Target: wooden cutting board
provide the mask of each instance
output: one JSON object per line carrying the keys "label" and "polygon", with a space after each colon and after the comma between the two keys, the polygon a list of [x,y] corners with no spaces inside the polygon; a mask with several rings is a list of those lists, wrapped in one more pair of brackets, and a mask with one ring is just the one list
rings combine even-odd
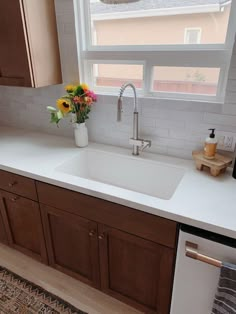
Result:
{"label": "wooden cutting board", "polygon": [[217,153],[216,154],[214,159],[208,159],[204,157],[204,152],[202,151],[194,151],[192,152],[193,160],[194,158],[196,164],[196,168],[201,171],[205,168],[205,167],[210,169],[210,174],[213,176],[217,176],[221,173],[225,172],[226,168],[232,163],[232,158],[225,156],[221,155]]}

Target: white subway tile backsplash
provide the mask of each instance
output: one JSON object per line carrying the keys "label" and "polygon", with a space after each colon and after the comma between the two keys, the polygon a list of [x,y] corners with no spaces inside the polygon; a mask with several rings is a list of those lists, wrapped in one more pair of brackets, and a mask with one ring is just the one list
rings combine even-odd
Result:
{"label": "white subway tile backsplash", "polygon": [[[224,105],[218,103],[149,98],[139,97],[138,101],[140,129],[140,136],[152,140],[152,146],[148,151],[155,153],[169,155],[188,159],[192,158],[192,150],[201,149],[205,138],[209,135],[208,129],[214,127],[218,131],[223,131],[236,133],[236,48],[235,48],[230,67],[225,103]],[[64,85],[56,85],[38,89],[0,86],[0,124],[6,124],[18,127],[64,136],[73,137],[73,128],[69,120],[61,121],[59,128],[54,124],[50,124],[50,116],[46,109],[47,105],[55,106],[57,98],[64,94]],[[117,114],[117,96],[111,95],[99,95],[97,103],[93,107],[90,117],[87,123],[90,141],[130,148],[129,139],[132,135],[133,97],[123,97],[124,110],[121,123],[116,122]],[[77,58],[73,6],[73,0],[55,0],[63,77],[63,82],[68,83],[78,80],[78,63]]]}
{"label": "white subway tile backsplash", "polygon": [[[229,80],[234,79],[236,79],[236,67],[230,67],[229,72],[228,80],[229,78]],[[236,58],[236,55],[233,55],[231,63],[236,61],[233,60]]]}
{"label": "white subway tile backsplash", "polygon": [[228,91],[225,98],[225,103],[232,103],[236,104],[236,92]]}
{"label": "white subway tile backsplash", "polygon": [[169,128],[183,128],[181,127],[185,126],[185,122],[181,121],[170,120],[162,119],[156,119],[156,127]]}
{"label": "white subway tile backsplash", "polygon": [[234,104],[224,104],[223,109],[223,113],[226,114],[232,115],[236,115],[236,103]]}
{"label": "white subway tile backsplash", "polygon": [[193,131],[186,128],[182,129],[174,129],[174,128],[169,130],[169,134],[170,138],[179,139],[191,140],[196,141],[200,141],[201,139],[201,134]]}
{"label": "white subway tile backsplash", "polygon": [[161,128],[157,127],[158,128],[146,127],[141,127],[140,130],[140,136],[144,137],[144,136],[148,139],[157,139],[161,137],[168,137],[169,135],[169,129],[165,128]]}
{"label": "white subway tile backsplash", "polygon": [[205,113],[204,121],[209,123],[220,124],[218,125],[235,126],[236,128],[236,118],[235,116],[219,114]]}
{"label": "white subway tile backsplash", "polygon": [[141,117],[140,122],[140,124],[142,128],[149,127],[155,128],[156,124],[156,120],[153,118]]}
{"label": "white subway tile backsplash", "polygon": [[[236,90],[236,79],[232,79],[228,81],[227,86],[227,91],[230,92],[235,92]],[[227,95],[225,96],[228,96],[228,92]]]}

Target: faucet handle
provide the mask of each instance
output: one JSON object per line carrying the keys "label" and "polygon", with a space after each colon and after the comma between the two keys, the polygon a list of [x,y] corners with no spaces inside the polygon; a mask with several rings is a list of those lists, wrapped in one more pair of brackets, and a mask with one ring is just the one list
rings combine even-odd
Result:
{"label": "faucet handle", "polygon": [[151,140],[142,140],[142,145],[140,149],[141,149],[142,152],[145,148],[150,147],[151,147]]}
{"label": "faucet handle", "polygon": [[129,144],[134,145],[140,147],[141,151],[142,151],[147,147],[151,147],[151,140],[137,139],[130,138],[129,143]]}

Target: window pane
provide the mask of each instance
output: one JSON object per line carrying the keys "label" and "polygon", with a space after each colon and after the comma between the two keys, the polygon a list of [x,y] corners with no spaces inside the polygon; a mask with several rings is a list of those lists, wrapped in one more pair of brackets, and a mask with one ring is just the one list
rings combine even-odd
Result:
{"label": "window pane", "polygon": [[132,81],[138,89],[143,87],[143,65],[118,64],[94,64],[93,67],[94,86],[103,87],[119,87],[124,83],[128,81]]}
{"label": "window pane", "polygon": [[199,44],[201,41],[201,29],[185,29],[185,44]]}
{"label": "window pane", "polygon": [[[211,0],[187,0],[183,1],[171,0],[141,0],[137,2],[126,4],[109,5],[103,3],[98,0],[90,0],[90,7],[92,38],[92,45],[141,45],[174,44],[186,44],[199,43],[203,44],[224,43],[226,36],[231,5],[231,1]],[[199,32],[201,29],[201,37]]]}
{"label": "window pane", "polygon": [[220,69],[216,68],[203,68],[181,67],[169,67],[155,66],[154,68],[153,83],[153,91],[159,92],[174,93],[183,93],[203,95],[208,95],[215,96],[217,92],[217,88],[219,77]]}

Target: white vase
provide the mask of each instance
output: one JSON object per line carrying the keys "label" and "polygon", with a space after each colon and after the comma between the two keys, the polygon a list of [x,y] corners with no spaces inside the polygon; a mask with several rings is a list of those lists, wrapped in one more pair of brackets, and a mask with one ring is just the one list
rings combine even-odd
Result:
{"label": "white vase", "polygon": [[88,131],[86,126],[85,123],[74,123],[74,130],[75,142],[76,146],[81,147],[86,147],[88,144]]}

